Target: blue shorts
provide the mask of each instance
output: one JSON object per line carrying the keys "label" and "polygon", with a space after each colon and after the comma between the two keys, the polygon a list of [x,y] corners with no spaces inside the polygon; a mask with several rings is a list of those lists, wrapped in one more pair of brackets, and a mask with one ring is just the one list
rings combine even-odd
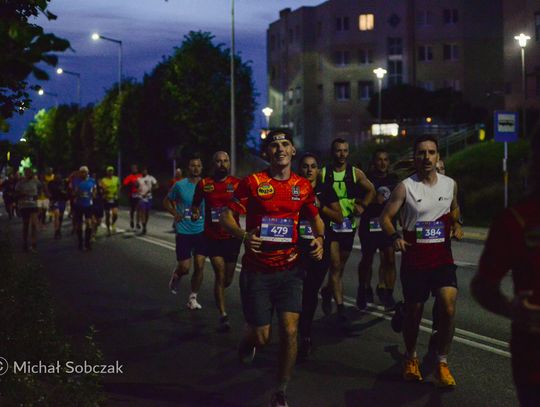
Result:
{"label": "blue shorts", "polygon": [[198,255],[207,256],[206,240],[203,232],[191,235],[185,234],[176,234],[176,255],[177,261],[182,261],[190,259],[194,255]]}
{"label": "blue shorts", "polygon": [[297,313],[301,313],[302,309],[302,299],[303,283],[305,272],[297,267],[293,267],[292,269],[267,273],[243,270],[240,275],[240,283],[242,306],[245,319],[248,324],[255,327],[270,325],[272,320],[274,309],[280,314],[286,312]]}
{"label": "blue shorts", "polygon": [[66,205],[66,201],[51,201],[50,208],[51,211],[58,210],[61,214],[65,211]]}
{"label": "blue shorts", "polygon": [[150,210],[152,206],[152,199],[140,199],[138,203],[138,208],[142,210]]}

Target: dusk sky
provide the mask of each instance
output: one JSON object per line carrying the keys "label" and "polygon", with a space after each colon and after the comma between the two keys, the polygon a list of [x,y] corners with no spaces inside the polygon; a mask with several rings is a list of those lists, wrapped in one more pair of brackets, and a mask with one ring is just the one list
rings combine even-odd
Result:
{"label": "dusk sky", "polygon": [[[74,52],[69,50],[59,56],[59,67],[81,73],[83,105],[99,101],[107,88],[117,81],[118,48],[116,44],[104,41],[94,41],[89,37],[93,31],[103,35],[122,40],[124,49],[124,77],[132,77],[140,80],[145,72],[150,72],[163,56],[170,55],[174,47],[180,45],[184,35],[193,30],[209,31],[216,36],[216,42],[230,46],[230,0],[140,0],[136,1],[118,0],[52,0],[49,8],[59,19],[50,22],[41,17],[38,21],[46,30],[70,41]],[[324,0],[236,0],[236,31],[237,51],[243,59],[252,61],[256,90],[260,95],[258,99],[259,107],[256,113],[255,127],[259,127],[264,122],[260,109],[267,103],[266,62],[266,30],[269,24],[279,18],[279,10],[288,7],[295,8],[320,4]],[[59,103],[76,103],[76,77],[55,74],[55,69],[48,68],[51,79],[40,84],[46,91],[59,94]],[[35,96],[33,108],[24,115],[10,120],[11,130],[8,134],[0,133],[0,138],[9,138],[12,142],[20,139],[27,125],[38,109],[53,106],[56,101],[51,96]],[[34,78],[30,78],[30,83],[39,83]]]}

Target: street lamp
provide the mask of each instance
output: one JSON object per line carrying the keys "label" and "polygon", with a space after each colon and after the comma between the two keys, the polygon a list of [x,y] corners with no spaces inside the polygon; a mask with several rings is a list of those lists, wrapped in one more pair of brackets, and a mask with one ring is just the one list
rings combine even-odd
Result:
{"label": "street lamp", "polygon": [[75,76],[77,79],[77,99],[79,107],[81,106],[81,74],[76,72],[65,70],[59,67],[56,71],[58,75],[66,74],[68,75]]}
{"label": "street lamp", "polygon": [[[91,38],[95,41],[100,40],[100,39],[118,44],[119,48],[118,65],[118,87],[119,91],[118,94],[120,100],[122,95],[122,77],[123,55],[123,44],[121,40],[115,39],[108,37],[102,35],[98,33],[92,33]],[[118,176],[121,180],[121,173],[122,165],[121,167],[122,162],[121,153],[120,136],[119,135],[118,144],[118,156],[117,160]]]}
{"label": "street lamp", "polygon": [[527,89],[526,82],[525,59],[525,49],[527,45],[527,41],[531,39],[531,37],[521,32],[520,34],[514,37],[514,38],[518,43],[521,49],[521,61],[522,81],[523,103],[523,116],[522,114],[523,122],[523,134],[525,138],[527,136],[526,119],[526,111]]}
{"label": "street lamp", "polygon": [[57,109],[58,107],[58,95],[57,93],[47,92],[42,88],[40,88],[37,93],[38,93],[39,96],[45,96],[43,95],[54,97],[55,99],[55,105]]}
{"label": "street lamp", "polygon": [[235,146],[236,142],[236,130],[235,125],[236,121],[235,104],[235,63],[234,59],[235,55],[235,5],[234,0],[231,0],[231,42],[230,65],[230,73],[231,77],[230,84],[230,99],[231,109],[230,113],[231,117],[231,136],[230,141],[231,173],[236,175],[236,150]]}
{"label": "street lamp", "polygon": [[375,69],[374,68],[373,72],[376,76],[378,80],[378,88],[379,92],[378,103],[378,117],[379,131],[379,135],[382,135],[381,127],[382,121],[382,81],[387,72],[388,71],[383,68],[380,67]]}
{"label": "street lamp", "polygon": [[266,125],[269,130],[270,126],[270,118],[273,112],[273,109],[269,107],[264,107],[266,108],[262,109],[262,112],[265,117],[266,121]]}

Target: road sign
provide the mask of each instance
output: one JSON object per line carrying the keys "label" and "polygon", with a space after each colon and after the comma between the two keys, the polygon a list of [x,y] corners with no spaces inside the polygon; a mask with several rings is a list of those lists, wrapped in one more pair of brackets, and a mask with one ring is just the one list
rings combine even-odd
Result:
{"label": "road sign", "polygon": [[518,137],[518,114],[514,112],[494,111],[494,125],[495,141],[500,142],[513,142],[517,141]]}

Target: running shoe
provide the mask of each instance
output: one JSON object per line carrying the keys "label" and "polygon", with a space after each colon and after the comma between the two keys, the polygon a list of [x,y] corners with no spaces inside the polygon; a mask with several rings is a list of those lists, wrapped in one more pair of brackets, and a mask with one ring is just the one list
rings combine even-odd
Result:
{"label": "running shoe", "polygon": [[404,311],[404,306],[403,302],[399,301],[395,306],[394,310],[394,314],[392,317],[391,322],[391,326],[394,331],[394,332],[398,333],[402,332],[403,327]]}
{"label": "running shoe", "polygon": [[144,235],[147,233],[147,230],[145,225],[143,225],[141,234]]}
{"label": "running shoe", "polygon": [[437,387],[446,388],[451,388],[456,387],[456,382],[450,371],[447,363],[443,362],[439,362],[438,366],[435,372],[435,377],[437,381]]}
{"label": "running shoe", "polygon": [[242,341],[241,342],[238,349],[238,354],[239,360],[242,364],[246,365],[250,365],[253,361],[256,353],[256,347],[245,343],[246,342]]}
{"label": "running shoe", "polygon": [[187,304],[187,308],[191,310],[198,310],[202,309],[202,305],[197,301],[197,296],[193,294],[192,293],[189,297],[188,303]]}
{"label": "running shoe", "polygon": [[363,310],[367,308],[366,290],[364,286],[363,285],[359,285],[357,289],[356,304],[356,305],[359,310]]}
{"label": "running shoe", "polygon": [[227,315],[220,317],[219,322],[219,324],[217,330],[218,332],[223,333],[230,331],[231,327],[229,320]]}
{"label": "running shoe", "polygon": [[174,268],[169,283],[169,289],[171,293],[175,295],[178,294],[179,285],[180,281],[180,277]]}
{"label": "running shoe", "polygon": [[273,394],[271,398],[270,402],[268,406],[271,407],[288,407],[286,397],[284,393],[280,391]]}
{"label": "running shoe", "polygon": [[111,230],[112,234],[116,234],[116,225],[112,225]]}
{"label": "running shoe", "polygon": [[134,222],[132,219],[130,222],[130,228],[133,229],[134,229]]}
{"label": "running shoe", "polygon": [[404,361],[403,368],[403,378],[407,381],[423,381],[419,366],[419,362],[418,358],[409,358]]}
{"label": "running shoe", "polygon": [[322,297],[321,306],[322,310],[325,315],[330,315],[332,312],[332,294],[329,288],[325,287],[320,290],[321,299]]}
{"label": "running shoe", "polygon": [[141,226],[138,222],[136,225],[136,229],[141,229]]}

